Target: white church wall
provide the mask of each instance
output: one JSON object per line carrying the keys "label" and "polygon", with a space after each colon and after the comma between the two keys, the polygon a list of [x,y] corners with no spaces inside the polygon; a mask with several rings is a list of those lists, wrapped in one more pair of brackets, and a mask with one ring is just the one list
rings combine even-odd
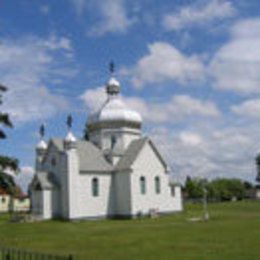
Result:
{"label": "white church wall", "polygon": [[123,151],[123,147],[122,136],[121,132],[114,129],[110,129],[106,130],[103,130],[102,133],[103,136],[102,141],[102,149],[105,150],[110,150],[112,147],[112,137],[113,135],[116,141],[114,146],[113,149],[114,152],[119,153]]}
{"label": "white church wall", "polygon": [[63,217],[66,218],[70,219],[77,218],[80,213],[80,203],[78,199],[79,192],[79,160],[78,156],[77,149],[73,148],[70,148],[66,150],[66,166],[65,171],[62,177],[63,185],[62,183],[63,192],[62,197],[63,195],[63,200],[64,212]]}
{"label": "white church wall", "polygon": [[116,198],[116,208],[115,215],[122,216],[127,216],[131,215],[131,188],[130,190],[131,185],[131,181],[130,172],[119,172],[115,174],[115,178]]}
{"label": "white church wall", "polygon": [[99,130],[92,132],[89,134],[89,138],[92,143],[99,147],[101,147],[101,138],[102,140],[101,135],[101,131]]}
{"label": "white church wall", "polygon": [[41,190],[32,190],[31,202],[32,208],[32,213],[35,215],[42,215],[43,211],[43,195]]}
{"label": "white church wall", "polygon": [[50,145],[50,146],[48,149],[48,154],[47,154],[43,163],[43,170],[47,172],[49,172],[54,175],[54,177],[58,184],[60,183],[61,175],[61,161],[60,154],[56,147],[54,145]]}
{"label": "white church wall", "polygon": [[[45,212],[39,213],[45,215],[42,217],[46,218],[61,216],[62,214],[61,209],[62,211],[61,203],[62,203],[59,189],[61,181],[62,175],[62,170],[61,155],[57,148],[52,144],[50,144],[47,151],[48,151],[44,160],[42,164],[42,170],[45,171],[54,176],[53,180],[54,179],[57,185],[51,195],[46,195],[49,193],[48,192],[43,194],[41,200],[42,200],[42,204],[43,210],[41,210]],[[32,205],[32,209],[34,210],[34,205]],[[49,206],[47,206],[47,203],[49,203]],[[31,197],[34,198],[34,196]]]}
{"label": "white church wall", "polygon": [[[85,173],[83,172],[79,174],[78,191],[78,199],[80,207],[78,213],[77,218],[92,217],[104,217],[108,215],[112,215],[114,211],[114,200],[115,202],[114,193],[115,193],[112,180],[110,173],[97,173],[99,174],[91,173]],[[98,184],[99,190],[98,196],[93,196],[92,191],[92,179],[97,178],[99,185]]]}
{"label": "white church wall", "polygon": [[60,190],[56,188],[54,190],[53,188],[52,195],[52,216],[55,218],[61,217],[62,216],[61,211],[62,210],[61,205],[61,197]]}
{"label": "white church wall", "polygon": [[133,140],[139,139],[141,134],[139,130],[127,129],[126,127],[125,131],[125,135],[124,133],[122,137],[123,141],[124,149],[126,149]]}
{"label": "white church wall", "polygon": [[44,190],[42,191],[43,205],[43,211],[42,213],[43,219],[48,219],[52,218],[52,197],[51,190]]}
{"label": "white church wall", "polygon": [[102,150],[110,150],[111,148],[111,138],[113,135],[116,139],[116,143],[114,149],[115,152],[120,153],[125,150],[130,143],[135,139],[140,138],[140,131],[129,128],[123,127],[125,128],[113,129],[114,128],[108,129],[102,129],[104,130],[94,132],[90,134],[90,139],[93,143],[98,144],[98,146],[102,148]]}
{"label": "white church wall", "polygon": [[60,170],[61,168],[60,177],[61,175],[60,182],[59,192],[60,196],[60,216],[65,219],[68,218],[69,211],[68,202],[68,187],[67,181],[68,183],[68,177],[67,164],[68,164],[67,160],[67,156],[64,152],[64,154],[62,154],[60,162]]}
{"label": "white church wall", "polygon": [[[131,176],[132,212],[133,215],[140,214],[149,214],[151,210],[155,209],[161,212],[167,213],[168,212],[178,211],[181,210],[181,205],[180,194],[177,188],[173,197],[172,195],[171,188],[169,185],[169,181],[168,174],[165,173],[165,169],[161,162],[148,142],[143,148],[138,157],[134,163],[133,168],[133,173]],[[146,193],[141,195],[140,183],[140,179],[142,176],[145,177],[146,183]],[[161,193],[157,194],[155,188],[155,177],[159,176],[160,182],[160,192]]]}

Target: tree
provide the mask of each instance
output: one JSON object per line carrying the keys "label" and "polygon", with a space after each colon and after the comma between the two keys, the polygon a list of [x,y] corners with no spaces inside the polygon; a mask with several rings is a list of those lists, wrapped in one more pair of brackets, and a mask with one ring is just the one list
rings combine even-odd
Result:
{"label": "tree", "polygon": [[188,194],[188,197],[194,199],[202,198],[203,196],[203,180],[198,178],[193,178],[193,179],[189,176],[187,176],[185,185],[185,189]]}
{"label": "tree", "polygon": [[260,155],[259,153],[256,157],[256,161],[257,173],[256,181],[259,182],[260,182]]}
{"label": "tree", "polygon": [[[6,113],[4,113],[0,112],[0,126],[8,127],[12,128],[13,126],[9,118],[9,115]],[[5,86],[1,85],[0,86],[0,106],[3,103],[2,98],[2,94],[7,91],[7,88]],[[3,129],[1,127],[0,130],[0,139],[5,139],[6,137],[6,135]]]}
{"label": "tree", "polygon": [[241,199],[245,197],[245,188],[244,184],[241,180],[237,179],[236,179],[219,178],[212,181],[208,184],[209,196],[211,199],[219,201],[225,201],[230,200],[233,198]]}
{"label": "tree", "polygon": [[[17,187],[12,176],[6,172],[9,171],[7,170],[17,173],[19,169],[18,164],[18,160],[14,158],[9,157],[0,155],[0,187],[6,190],[9,194],[16,195]],[[0,110],[0,126],[7,127],[13,127],[12,123],[11,122],[7,113],[2,113]],[[2,103],[2,94],[7,91],[7,90],[6,86],[0,85],[0,106]],[[4,139],[6,138],[6,134],[2,128],[0,128],[0,139]]]}
{"label": "tree", "polygon": [[185,189],[188,194],[188,197],[194,199],[202,198],[203,196],[203,189],[206,189],[207,193],[207,197],[212,200],[218,201],[222,201],[231,200],[232,198],[243,199],[245,196],[245,190],[246,190],[244,182],[238,179],[231,179],[221,178],[215,179],[210,182],[207,182],[207,181],[203,179],[195,178],[191,179],[190,177],[187,177],[185,185]]}

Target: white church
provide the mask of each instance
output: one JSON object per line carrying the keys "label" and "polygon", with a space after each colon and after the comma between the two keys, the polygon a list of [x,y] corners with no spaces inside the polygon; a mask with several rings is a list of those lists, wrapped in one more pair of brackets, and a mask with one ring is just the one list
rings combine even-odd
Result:
{"label": "white church", "polygon": [[131,110],[125,105],[120,96],[120,83],[112,76],[106,85],[107,99],[98,112],[91,114],[88,119],[87,128],[89,137],[88,141],[75,138],[71,130],[71,122],[68,123],[68,135],[64,138],[52,138],[47,144],[43,139],[44,133],[36,149],[36,165],[35,174],[30,186],[32,214],[40,220],[59,218],[70,220],[108,218],[129,218],[152,214],[165,214],[182,211],[183,207],[180,186],[170,181],[172,174],[164,159],[151,139],[142,135],[142,119],[139,113]]}

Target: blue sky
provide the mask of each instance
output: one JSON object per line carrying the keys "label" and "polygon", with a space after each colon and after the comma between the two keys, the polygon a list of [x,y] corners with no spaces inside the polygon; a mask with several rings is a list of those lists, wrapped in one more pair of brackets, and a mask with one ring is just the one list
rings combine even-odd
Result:
{"label": "blue sky", "polygon": [[24,187],[33,174],[34,158],[34,148],[38,141],[38,128],[43,121],[46,125],[47,139],[54,136],[64,137],[66,133],[65,121],[67,113],[72,113],[74,120],[74,133],[80,138],[89,113],[97,108],[105,100],[104,85],[109,77],[108,64],[111,59],[116,62],[116,74],[122,85],[122,96],[127,104],[141,113],[144,121],[144,133],[152,137],[172,168],[174,178],[179,181],[185,179],[186,175],[214,177],[218,176],[243,178],[253,181],[256,175],[254,161],[255,154],[260,151],[260,73],[260,2],[256,0],[198,0],[194,1],[112,0],[101,1],[87,0],[32,1],[0,0],[0,72],[1,82],[10,88],[5,96],[3,109],[11,114],[15,126],[14,130],[7,130],[8,139],[1,142],[0,152],[19,158],[22,171],[18,180]]}

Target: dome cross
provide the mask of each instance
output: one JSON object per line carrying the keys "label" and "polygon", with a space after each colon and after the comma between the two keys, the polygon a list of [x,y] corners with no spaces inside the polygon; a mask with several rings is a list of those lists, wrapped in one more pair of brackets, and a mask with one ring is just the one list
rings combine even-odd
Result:
{"label": "dome cross", "polygon": [[70,115],[72,114],[68,115],[66,123],[69,131],[70,129],[71,131],[73,120],[72,115]]}
{"label": "dome cross", "polygon": [[44,138],[45,134],[45,128],[44,124],[42,124],[39,129],[39,134],[42,140]]}
{"label": "dome cross", "polygon": [[109,70],[112,76],[114,74],[115,70],[115,65],[113,61],[112,60],[109,64]]}

